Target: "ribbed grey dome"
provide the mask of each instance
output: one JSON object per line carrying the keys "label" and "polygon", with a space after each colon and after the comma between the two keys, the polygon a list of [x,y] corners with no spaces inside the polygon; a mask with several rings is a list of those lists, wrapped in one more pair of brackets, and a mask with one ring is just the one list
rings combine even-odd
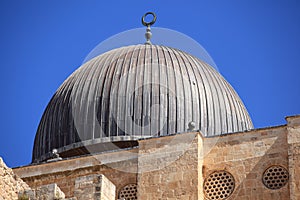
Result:
{"label": "ribbed grey dome", "polygon": [[[54,147],[61,153],[77,148],[77,152],[73,155],[83,153],[78,148],[85,145],[103,145],[108,142],[123,143],[125,147],[133,143],[126,143],[140,138],[178,133],[187,131],[189,122],[195,122],[195,130],[201,130],[205,137],[247,130],[253,128],[251,120],[241,100],[226,80],[212,67],[200,60],[182,51],[168,47],[153,45],[136,45],[120,48],[107,52],[87,62],[74,72],[60,87],[53,96],[44,113],[37,131],[33,151],[33,162],[45,160]],[[69,156],[73,153],[69,153],[64,156]]]}

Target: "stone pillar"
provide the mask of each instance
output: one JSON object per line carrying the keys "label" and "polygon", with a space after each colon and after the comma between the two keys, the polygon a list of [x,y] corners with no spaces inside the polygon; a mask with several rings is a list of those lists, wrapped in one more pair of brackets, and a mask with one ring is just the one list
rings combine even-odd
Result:
{"label": "stone pillar", "polygon": [[300,198],[300,116],[294,116],[292,117],[287,117],[286,119],[288,123],[287,122],[288,138],[287,136],[288,142],[288,148],[289,168],[289,174],[290,174],[289,178],[290,192],[290,196],[291,200],[299,200]]}
{"label": "stone pillar", "polygon": [[202,180],[202,138],[199,132],[194,132],[192,133],[185,133],[157,138],[146,139],[139,141],[138,172],[138,200],[145,200],[168,199],[180,199],[184,200],[188,199],[193,200],[203,199],[202,188],[203,181]]}
{"label": "stone pillar", "polygon": [[103,175],[97,175],[93,174],[93,175],[84,176],[80,177],[75,180],[75,187],[74,196],[79,200],[93,199],[96,200],[115,200],[116,196],[115,198],[116,189],[115,185]]}
{"label": "stone pillar", "polygon": [[204,183],[203,173],[204,155],[204,151],[203,138],[201,133],[199,133],[197,137],[197,141],[198,159],[198,199],[206,199],[204,198],[203,187],[203,181]]}

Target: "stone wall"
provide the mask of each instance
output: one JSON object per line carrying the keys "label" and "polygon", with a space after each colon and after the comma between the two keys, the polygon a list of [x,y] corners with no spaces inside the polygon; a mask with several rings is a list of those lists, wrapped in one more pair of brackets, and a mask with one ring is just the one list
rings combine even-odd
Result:
{"label": "stone wall", "polygon": [[24,190],[28,190],[30,189],[28,185],[21,179],[15,174],[14,174],[13,170],[6,166],[6,165],[0,156],[0,200],[11,200],[18,199],[18,193],[24,191]]}
{"label": "stone wall", "polygon": [[162,199],[160,200],[172,199],[193,200],[202,199],[200,190],[202,185],[202,167],[201,169],[202,163],[201,153],[202,147],[202,138],[199,133],[184,133],[179,135],[148,139],[139,141],[139,149],[138,168],[139,172],[138,177],[138,200],[149,200]]}
{"label": "stone wall", "polygon": [[[224,135],[219,137],[203,138],[199,132],[187,133],[139,140],[139,148],[114,152],[108,152],[97,155],[82,157],[50,163],[27,166],[14,169],[15,172],[33,188],[38,188],[44,185],[56,183],[66,195],[66,199],[77,196],[79,200],[85,198],[85,193],[91,193],[93,197],[106,192],[106,197],[111,196],[113,189],[102,191],[98,177],[102,174],[108,179],[105,185],[112,189],[115,184],[114,198],[118,198],[119,192],[127,186],[132,188],[137,187],[137,196],[139,200],[153,200],[157,199],[166,200],[185,199],[194,200],[203,199],[210,193],[217,193],[214,188],[218,188],[220,195],[229,188],[233,189],[228,194],[228,200],[238,199],[253,200],[251,199],[276,200],[289,199],[296,200],[300,199],[300,116],[287,118],[287,125]],[[282,187],[274,188],[267,187],[263,182],[267,170],[273,168],[287,170],[286,184],[282,182]],[[219,177],[212,177],[212,173],[227,176],[221,181],[212,182]],[[227,186],[225,180],[231,181],[232,185]],[[209,180],[212,180],[207,186]]]}
{"label": "stone wall", "polygon": [[235,184],[234,191],[229,199],[268,199],[276,200],[289,199],[289,188],[288,184],[281,188],[276,190],[268,189],[262,182],[263,174],[266,169],[271,166],[278,165],[288,169],[287,138],[286,127],[284,126],[274,128],[257,130],[249,132],[238,133],[212,138],[205,138],[204,143],[204,154],[203,177],[204,179],[212,173],[216,171],[225,171],[231,173],[234,178]]}
{"label": "stone wall", "polygon": [[[234,184],[233,190],[228,199],[271,199],[273,200],[290,199],[289,183],[283,184],[283,187],[276,189],[269,189],[262,181],[264,172],[270,167],[278,167],[287,170],[287,176],[289,168],[287,134],[287,126],[276,127],[226,135],[220,137],[204,138],[194,135],[195,139],[191,142],[192,133],[188,133],[172,136],[143,140],[139,141],[138,178],[138,199],[144,200],[157,199],[204,199],[204,188],[204,181],[214,172],[227,172],[232,176]],[[212,188],[217,187],[226,190],[226,186],[219,185],[211,185]],[[296,175],[293,182],[298,183],[299,178]]]}
{"label": "stone wall", "polygon": [[300,117],[295,117],[289,117],[287,118],[288,124],[288,148],[289,166],[290,180],[289,178],[290,188],[291,200],[299,200],[300,198]]}

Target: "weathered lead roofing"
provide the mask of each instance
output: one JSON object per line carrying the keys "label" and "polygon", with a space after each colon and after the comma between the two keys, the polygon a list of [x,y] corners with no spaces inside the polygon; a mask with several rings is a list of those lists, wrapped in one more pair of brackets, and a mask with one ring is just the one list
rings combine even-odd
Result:
{"label": "weathered lead roofing", "polygon": [[249,115],[238,95],[226,80],[212,67],[191,55],[176,49],[163,46],[151,45],[133,45],[112,50],[101,55],[84,64],[65,80],[56,92],[49,103],[41,119],[36,135],[33,152],[33,163],[47,158],[52,149],[57,148],[61,152],[86,144],[102,144],[106,142],[131,141],[141,138],[165,135],[183,132],[188,130],[190,122],[194,122],[195,130],[201,130],[205,137],[247,130],[253,128]]}

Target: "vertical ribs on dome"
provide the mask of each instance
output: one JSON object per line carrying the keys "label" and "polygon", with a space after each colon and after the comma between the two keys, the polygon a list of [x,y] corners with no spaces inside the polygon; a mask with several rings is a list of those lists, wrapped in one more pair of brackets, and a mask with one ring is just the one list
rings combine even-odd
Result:
{"label": "vertical ribs on dome", "polygon": [[[95,145],[102,150],[112,149],[106,144],[111,143],[117,147],[127,147],[137,145],[136,139],[141,138],[175,134],[187,131],[189,121],[195,121],[195,130],[200,130],[206,137],[247,130],[253,127],[251,120],[245,107],[234,90],[219,73],[210,66],[197,58],[179,50],[157,45],[133,45],[112,50],[101,55],[84,64],[69,77],[56,92],[45,110],[37,131],[33,153],[33,162],[46,160],[53,148],[57,148],[62,158],[90,152],[84,148],[88,145]],[[148,125],[148,130],[144,127]]]}

